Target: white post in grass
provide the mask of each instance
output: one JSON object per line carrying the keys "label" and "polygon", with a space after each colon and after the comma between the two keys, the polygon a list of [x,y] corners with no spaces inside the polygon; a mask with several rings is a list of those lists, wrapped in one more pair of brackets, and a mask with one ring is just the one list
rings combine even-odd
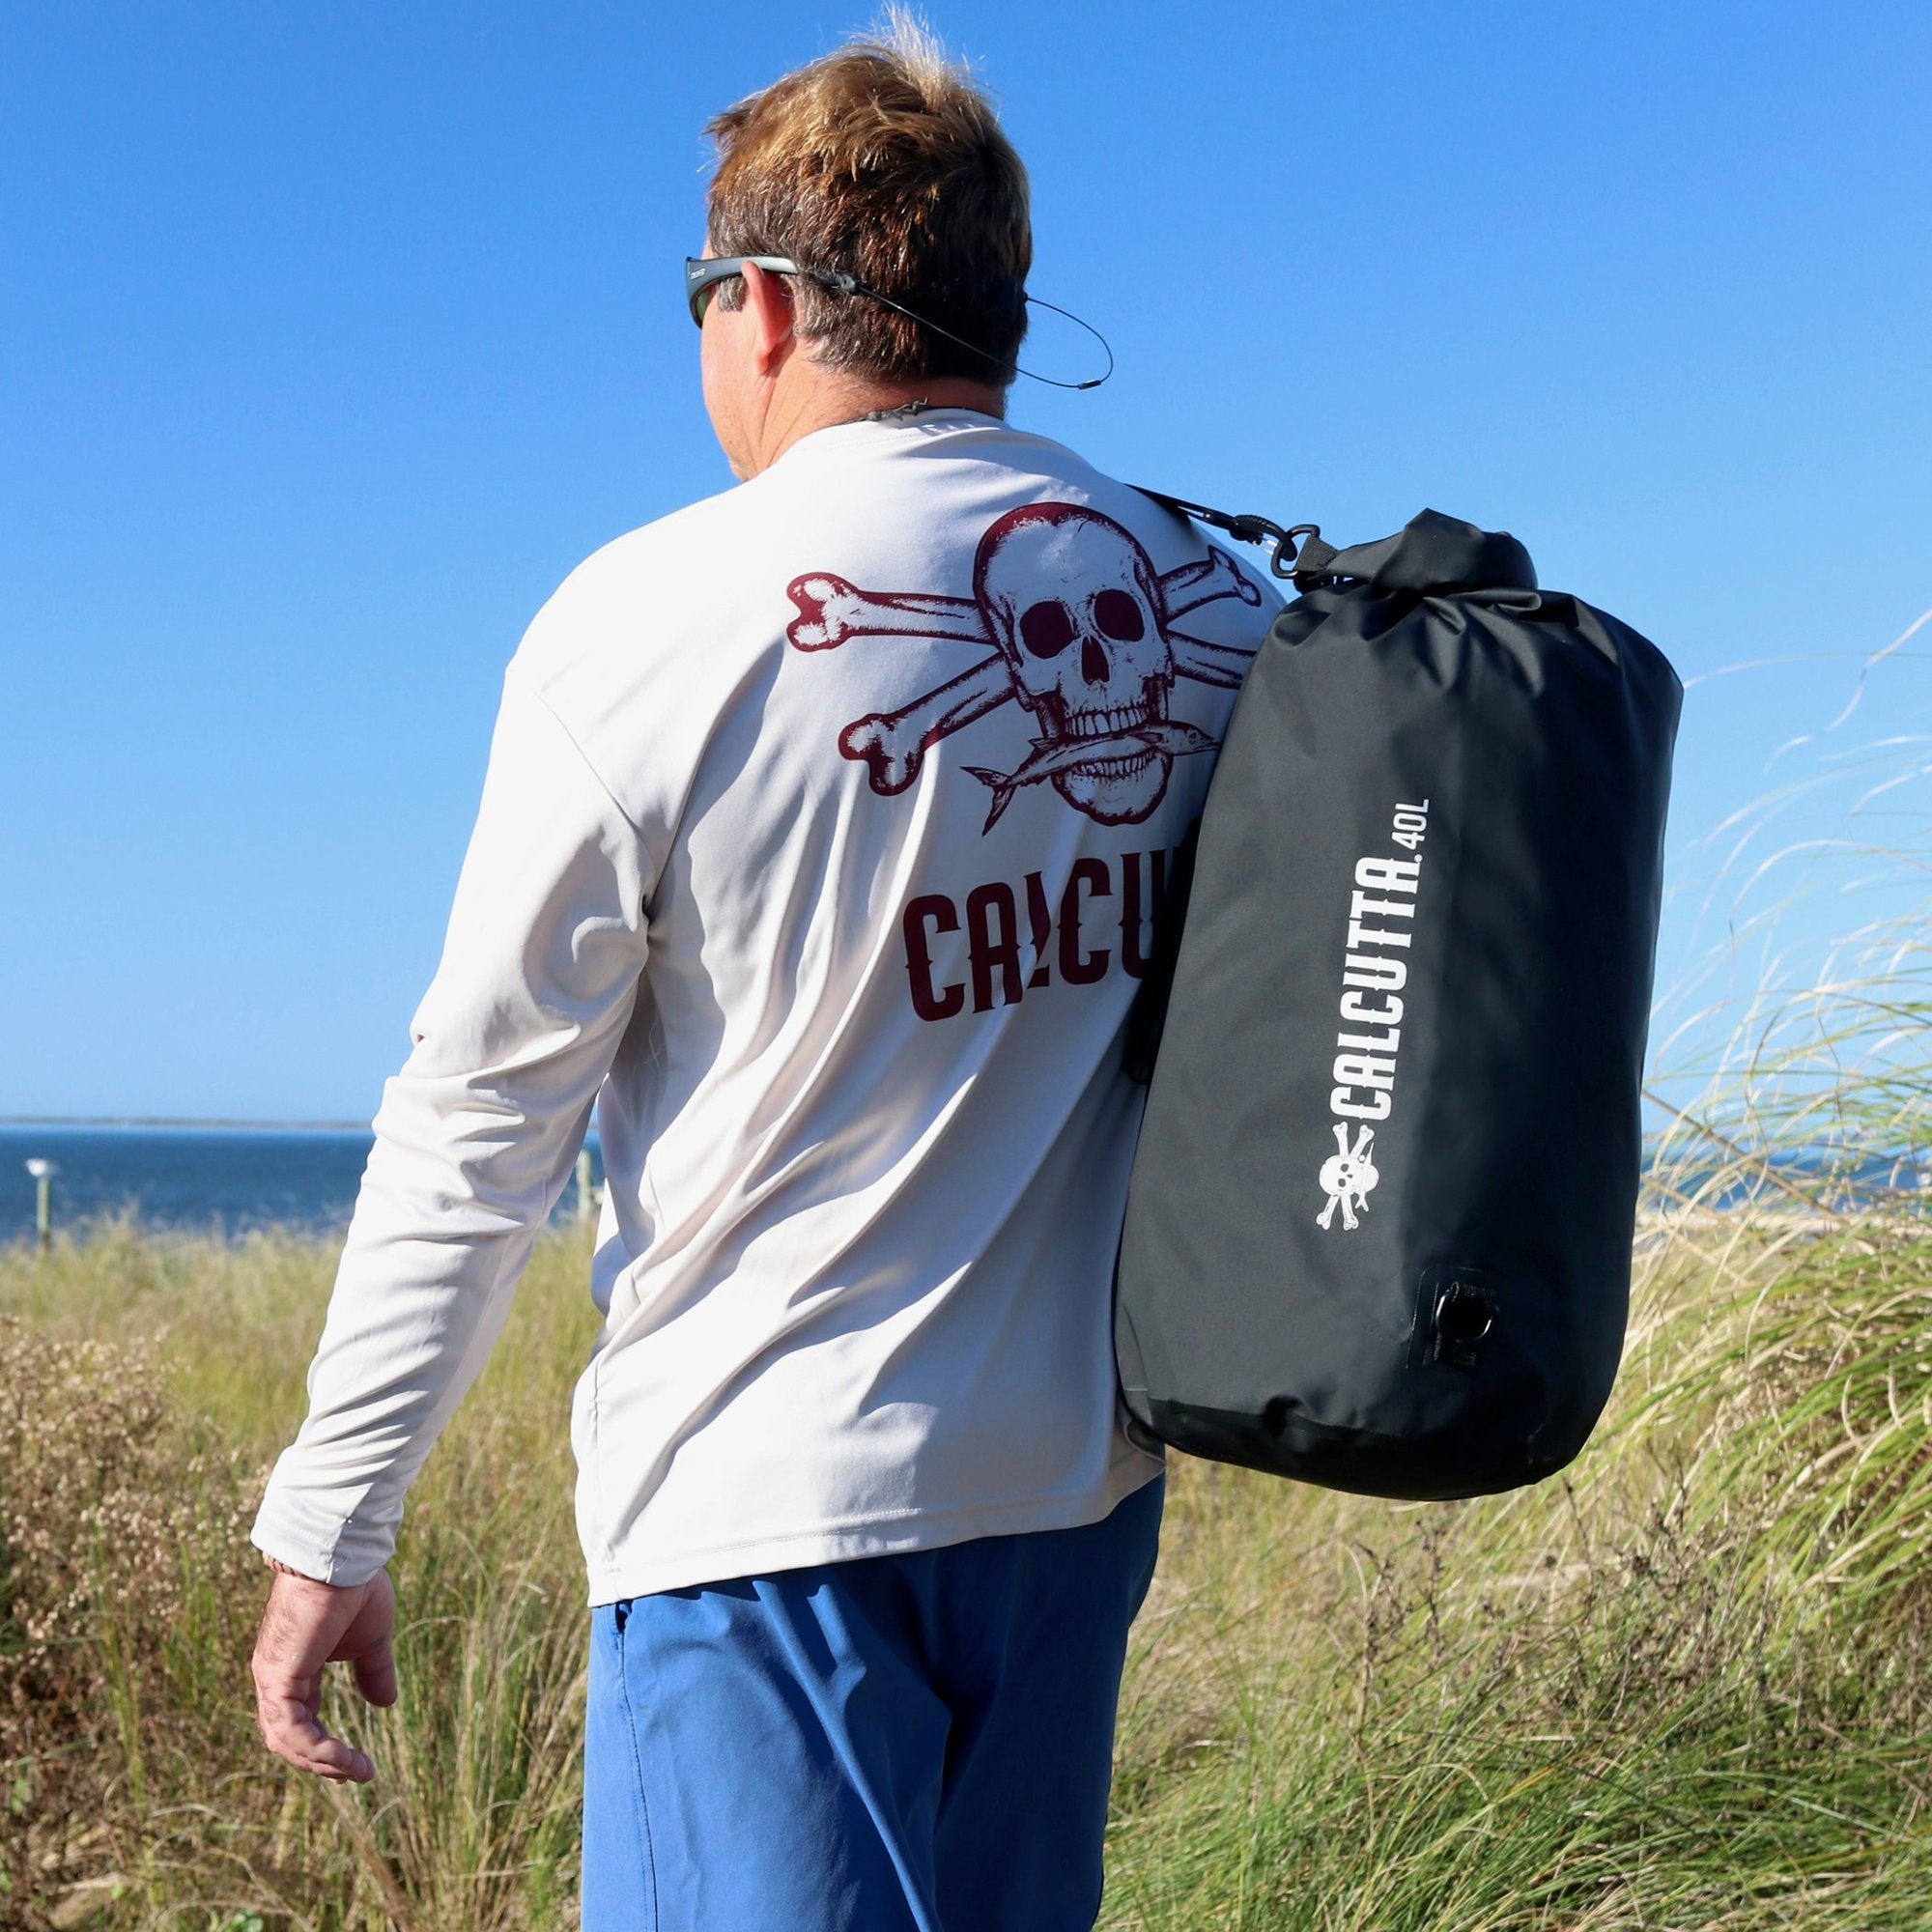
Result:
{"label": "white post in grass", "polygon": [[592,1157],[588,1149],[580,1151],[576,1165],[577,1215],[580,1221],[590,1220],[595,1209],[595,1191],[592,1179]]}
{"label": "white post in grass", "polygon": [[50,1248],[52,1228],[50,1188],[52,1177],[59,1171],[56,1164],[46,1158],[35,1157],[25,1161],[26,1170],[36,1182],[37,1198],[36,1222],[40,1250],[44,1253]]}

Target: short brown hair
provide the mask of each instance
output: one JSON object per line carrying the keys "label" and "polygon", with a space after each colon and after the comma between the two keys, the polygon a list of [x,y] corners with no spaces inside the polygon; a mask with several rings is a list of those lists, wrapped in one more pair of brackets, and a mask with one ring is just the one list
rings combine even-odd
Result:
{"label": "short brown hair", "polygon": [[[1006,385],[1026,328],[1025,289],[1032,248],[1027,174],[986,99],[919,25],[896,14],[881,38],[853,43],[792,72],[716,117],[707,128],[721,157],[707,194],[709,244],[715,254],[782,254],[809,270],[842,272],[974,346],[968,349],[863,294],[840,295],[801,274],[792,283],[798,335],[822,362],[876,378],[912,381],[956,376]],[[743,286],[732,280],[720,289],[721,305],[736,307]]]}

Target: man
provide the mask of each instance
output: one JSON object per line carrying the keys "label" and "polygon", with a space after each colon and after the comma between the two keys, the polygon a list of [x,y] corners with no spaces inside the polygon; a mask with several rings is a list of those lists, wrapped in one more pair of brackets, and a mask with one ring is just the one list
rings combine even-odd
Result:
{"label": "man", "polygon": [[324,1661],[347,1661],[371,1702],[394,1699],[388,1561],[407,1486],[489,1349],[596,1106],[608,1181],[591,1288],[605,1322],[575,1401],[579,1520],[593,1604],[582,1883],[586,1927],[1076,1928],[1096,1915],[1113,1719],[1127,1633],[1154,1563],[1162,1465],[1122,1433],[1111,1349],[1110,1282],[1139,1107],[1119,1049],[1173,850],[1197,811],[1238,679],[1274,599],[1154,503],[1004,420],[1031,256],[1025,174],[982,98],[914,35],[834,52],[718,118],[706,257],[687,270],[709,417],[741,486],[616,541],[577,570],[536,619],[509,669],[479,816],[409,1064],[387,1088],[298,1438],[273,1474],[254,1536],[276,1569],[254,1670],[270,1747],[326,1777],[368,1779],[373,1767],[317,1722]]}

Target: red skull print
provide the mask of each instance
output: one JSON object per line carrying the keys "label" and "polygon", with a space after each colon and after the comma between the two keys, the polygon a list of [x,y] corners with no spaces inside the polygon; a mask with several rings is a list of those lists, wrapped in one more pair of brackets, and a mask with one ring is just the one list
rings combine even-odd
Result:
{"label": "red skull print", "polygon": [[992,792],[988,831],[1023,786],[1043,782],[1100,824],[1139,823],[1154,810],[1166,789],[1175,757],[1214,748],[1215,738],[1169,716],[1169,696],[1177,675],[1228,689],[1238,686],[1252,652],[1190,638],[1175,628],[1177,619],[1211,601],[1229,597],[1259,607],[1261,591],[1227,554],[1210,547],[1207,559],[1161,575],[1133,535],[1111,518],[1084,506],[1051,501],[1010,510],[989,526],[977,548],[972,599],[909,592],[867,592],[828,572],[803,574],[787,587],[798,613],[786,632],[793,647],[808,651],[835,648],[856,636],[924,637],[991,646],[991,655],[897,712],[867,715],[839,733],[842,754],[867,763],[872,789],[890,796],[912,784],[931,745],[1016,698],[1038,726],[1029,755],[1009,774],[967,766]]}

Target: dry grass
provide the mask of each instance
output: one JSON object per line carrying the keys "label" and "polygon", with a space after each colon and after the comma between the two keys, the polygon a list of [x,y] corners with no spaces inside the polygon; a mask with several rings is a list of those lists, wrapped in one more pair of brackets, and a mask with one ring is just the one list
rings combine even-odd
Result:
{"label": "dry grass", "polygon": [[[1160,1575],[1138,1632],[1122,1713],[1108,1925],[1355,1928],[1918,1925],[1932,1918],[1928,1602],[1921,1553],[1932,1497],[1932,1246],[1918,1221],[1869,1213],[1822,1236],[1760,1214],[1647,1244],[1631,1354],[1611,1417],[1569,1479],[1513,1497],[1453,1507],[1374,1504],[1177,1459]],[[384,1773],[374,1792],[327,1793],[281,1774],[253,1742],[244,1662],[263,1582],[242,1537],[264,1465],[294,1416],[332,1258],[321,1245],[265,1237],[232,1245],[147,1239],[109,1226],[40,1262],[21,1249],[0,1258],[1,1744],[7,1806],[0,1922],[23,1926],[541,1928],[573,1922],[584,1616],[570,1520],[565,1395],[587,1339],[580,1241],[556,1236],[542,1248],[507,1341],[420,1486],[399,1558],[405,1698],[392,1714],[337,1713]]]}
{"label": "dry grass", "polygon": [[334,1255],[326,1243],[266,1236],[235,1243],[145,1236],[110,1224],[36,1258],[23,1248],[0,1253],[0,1925],[73,1925],[496,1927],[568,1923],[573,1900],[581,1771],[582,1581],[571,1525],[566,1394],[591,1335],[581,1242],[559,1236],[541,1248],[508,1336],[419,1487],[395,1572],[404,1608],[402,1702],[391,1714],[337,1713],[383,1764],[384,1782],[375,1800],[314,1788],[281,1773],[255,1741],[245,1663],[265,1579],[244,1537],[268,1464],[300,1413],[301,1376],[318,1332]]}
{"label": "dry grass", "polygon": [[1628,1371],[1605,1431],[1566,1479],[1510,1497],[1450,1507],[1374,1504],[1192,1465],[1175,1492],[1161,1578],[1141,1630],[1123,1715],[1110,1925],[1324,1928],[1902,1926],[1932,1922],[1932,1626],[1920,1554],[1931,1509],[1932,1240],[1872,1219],[1841,1236],[1794,1247],[1772,1235],[1698,1255],[1679,1239],[1650,1256]]}

